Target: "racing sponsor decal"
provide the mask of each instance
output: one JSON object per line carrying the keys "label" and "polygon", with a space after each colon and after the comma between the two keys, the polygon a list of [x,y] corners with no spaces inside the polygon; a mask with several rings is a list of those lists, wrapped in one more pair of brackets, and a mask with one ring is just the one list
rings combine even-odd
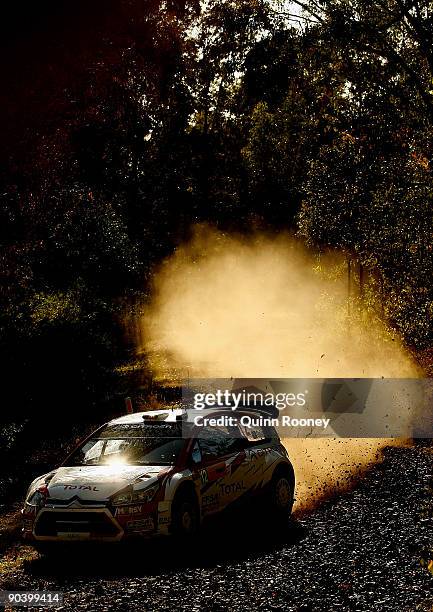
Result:
{"label": "racing sponsor decal", "polygon": [[163,512],[168,512],[170,509],[171,503],[168,501],[160,501],[158,504],[158,511],[162,513]]}
{"label": "racing sponsor decal", "polygon": [[92,491],[96,492],[100,490],[96,486],[86,485],[65,485],[57,484],[52,486],[52,488],[62,486],[64,490],[73,490],[88,491]]}
{"label": "racing sponsor decal", "polygon": [[226,495],[230,495],[232,494],[241,492],[246,490],[246,487],[244,485],[244,480],[236,482],[229,484],[220,484],[219,486],[219,490],[221,494]]}
{"label": "racing sponsor decal", "polygon": [[116,508],[115,515],[115,516],[119,516],[127,514],[142,514],[143,510],[143,506],[139,505],[134,505],[136,506],[124,506]]}
{"label": "racing sponsor decal", "polygon": [[253,460],[266,456],[267,454],[271,454],[273,451],[271,448],[267,447],[265,448],[250,449],[250,459]]}
{"label": "racing sponsor decal", "polygon": [[219,500],[219,496],[218,492],[213,494],[205,495],[202,498],[202,509],[204,513],[210,512],[218,508]]}
{"label": "racing sponsor decal", "polygon": [[206,485],[208,483],[209,479],[208,473],[206,469],[201,469],[203,470],[200,470],[199,474],[202,485]]}
{"label": "racing sponsor decal", "polygon": [[133,531],[154,531],[155,527],[154,519],[152,517],[148,517],[140,520],[132,521],[128,521],[127,526],[128,530]]}

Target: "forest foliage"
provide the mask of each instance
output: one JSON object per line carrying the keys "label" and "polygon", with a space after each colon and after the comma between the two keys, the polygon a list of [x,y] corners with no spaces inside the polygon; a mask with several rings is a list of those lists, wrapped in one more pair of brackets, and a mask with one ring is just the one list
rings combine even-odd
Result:
{"label": "forest foliage", "polygon": [[0,335],[4,398],[3,420],[50,414],[59,410],[86,413],[90,404],[98,405],[115,390],[114,367],[128,357],[119,322],[124,302],[148,288],[154,266],[188,236],[192,223],[209,222],[223,229],[247,231],[255,227],[295,233],[317,249],[338,248],[363,265],[375,268],[384,289],[384,316],[423,362],[431,356],[433,303],[432,288],[433,3],[422,0],[307,0],[289,3],[270,0],[156,0],[119,0],[114,18],[102,33],[98,53],[89,54],[80,75],[63,87],[61,100],[53,99],[40,125],[11,156],[2,173]]}

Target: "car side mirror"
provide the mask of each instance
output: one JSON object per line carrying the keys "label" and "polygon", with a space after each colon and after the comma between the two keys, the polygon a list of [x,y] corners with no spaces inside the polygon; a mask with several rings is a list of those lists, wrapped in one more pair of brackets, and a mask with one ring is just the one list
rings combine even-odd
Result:
{"label": "car side mirror", "polygon": [[191,455],[191,460],[192,464],[196,465],[202,462],[202,453],[199,445],[197,441],[194,444]]}

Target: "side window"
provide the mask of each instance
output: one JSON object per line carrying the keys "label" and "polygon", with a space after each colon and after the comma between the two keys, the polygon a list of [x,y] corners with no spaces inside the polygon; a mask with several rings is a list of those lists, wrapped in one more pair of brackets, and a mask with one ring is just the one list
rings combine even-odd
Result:
{"label": "side window", "polygon": [[249,427],[240,425],[239,428],[243,437],[246,439],[249,444],[259,444],[270,441],[278,440],[278,435],[273,427],[266,427],[258,426],[254,425]]}
{"label": "side window", "polygon": [[218,440],[209,437],[199,439],[199,443],[202,457],[203,461],[209,461],[217,458],[222,455],[219,451],[219,445]]}
{"label": "side window", "polygon": [[232,428],[229,429],[225,427],[206,427],[201,431],[201,435],[199,439],[199,443],[203,460],[208,461],[213,460],[238,451],[244,446],[238,429]]}
{"label": "side window", "polygon": [[265,432],[261,426],[244,426],[240,425],[240,429],[242,434],[247,440],[248,442],[252,443],[256,443],[265,442],[266,438]]}

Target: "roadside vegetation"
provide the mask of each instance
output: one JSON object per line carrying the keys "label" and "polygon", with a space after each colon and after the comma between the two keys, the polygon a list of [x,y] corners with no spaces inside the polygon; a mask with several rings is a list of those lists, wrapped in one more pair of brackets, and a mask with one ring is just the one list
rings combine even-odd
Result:
{"label": "roadside vegetation", "polygon": [[[5,94],[21,99],[16,110],[2,113],[5,127],[0,218],[0,357],[2,364],[2,466],[37,447],[41,439],[69,437],[72,422],[93,422],[119,408],[136,383],[127,366],[134,357],[133,345],[123,326],[125,315],[149,291],[154,267],[190,235],[192,224],[209,223],[224,231],[294,233],[317,251],[337,248],[346,254],[364,300],[364,269],[375,282],[375,294],[380,296],[380,314],[400,335],[426,372],[432,373],[433,267],[432,223],[433,63],[433,10],[430,2],[395,0],[329,0],[282,3],[265,0],[182,0],[120,1],[90,9],[88,2],[77,2],[73,12],[60,9],[44,26],[41,55],[27,58],[35,74]],[[16,14],[10,26],[19,44],[22,23]]]}

